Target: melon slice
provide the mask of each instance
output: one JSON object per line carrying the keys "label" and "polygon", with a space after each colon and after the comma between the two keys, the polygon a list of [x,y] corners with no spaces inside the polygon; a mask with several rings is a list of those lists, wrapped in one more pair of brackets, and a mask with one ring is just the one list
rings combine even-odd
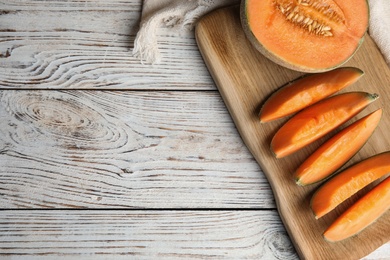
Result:
{"label": "melon slice", "polygon": [[371,183],[389,174],[390,172],[390,150],[373,156],[362,161],[350,167],[338,174],[328,181],[318,189],[315,192],[311,199],[310,204],[311,207],[316,219],[320,218],[327,214],[356,193]]}
{"label": "melon slice", "polygon": [[267,122],[288,116],[297,112],[351,85],[364,75],[363,71],[354,67],[343,67],[323,73],[307,74],[304,76],[290,82],[273,93],[266,101],[263,105],[260,111],[259,116],[261,122]]}
{"label": "melon slice", "polygon": [[361,149],[373,133],[380,121],[382,114],[382,109],[379,109],[374,112],[356,121],[336,134],[324,143],[302,163],[294,173],[294,178],[298,185],[305,186],[322,181],[332,175]]}
{"label": "melon slice", "polygon": [[295,115],[283,125],[279,129],[271,140],[271,149],[277,158],[281,158],[289,155],[295,152],[319,139],[343,124],[356,115],[379,97],[377,94],[372,94],[364,92],[349,92],[330,97],[308,107]]}
{"label": "melon slice", "polygon": [[341,241],[357,234],[372,224],[386,212],[390,209],[390,177],[387,177],[386,179],[376,186],[356,202],[334,221],[323,234],[325,239],[331,242]]}

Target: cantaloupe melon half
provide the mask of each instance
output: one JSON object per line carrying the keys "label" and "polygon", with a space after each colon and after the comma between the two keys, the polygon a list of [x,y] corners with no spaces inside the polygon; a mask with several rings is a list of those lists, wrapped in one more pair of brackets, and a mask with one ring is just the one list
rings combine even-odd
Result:
{"label": "cantaloupe melon half", "polygon": [[241,6],[241,22],[247,37],[256,48],[264,55],[279,65],[295,70],[305,72],[322,72],[331,70],[342,65],[351,58],[361,44],[368,27],[369,15],[369,7],[366,0],[243,0]]}

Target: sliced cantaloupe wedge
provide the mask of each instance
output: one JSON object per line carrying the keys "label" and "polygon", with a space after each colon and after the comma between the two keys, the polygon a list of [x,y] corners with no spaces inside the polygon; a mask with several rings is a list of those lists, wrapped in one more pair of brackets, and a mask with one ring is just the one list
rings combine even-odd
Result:
{"label": "sliced cantaloupe wedge", "polygon": [[275,134],[271,142],[271,149],[277,158],[284,157],[293,153],[324,136],[331,131],[337,128],[357,114],[369,104],[378,98],[378,94],[372,94],[364,92],[349,92],[330,97],[308,107],[295,115],[282,126]]}
{"label": "sliced cantaloupe wedge", "polygon": [[351,67],[343,67],[334,70],[322,73],[306,75],[291,82],[280,88],[269,97],[263,105],[260,111],[259,116],[261,122],[268,122],[274,120],[293,114],[337,92],[354,83],[364,75],[363,71],[357,68]]}
{"label": "sliced cantaloupe wedge", "polygon": [[390,209],[390,177],[388,177],[375,187],[351,206],[331,224],[323,234],[325,239],[332,242],[341,241],[357,234],[372,224],[388,210]]}
{"label": "sliced cantaloupe wedge", "polygon": [[316,218],[320,218],[330,212],[346,200],[359,191],[371,183],[390,173],[390,150],[373,156],[358,163],[348,168],[327,181],[327,182],[317,189],[310,202],[311,208]]}
{"label": "sliced cantaloupe wedge", "polygon": [[361,149],[373,133],[380,121],[382,114],[382,109],[379,109],[374,112],[360,119],[342,130],[335,135],[323,144],[302,163],[295,172],[294,177],[297,184],[303,186],[315,183],[324,180],[333,174]]}

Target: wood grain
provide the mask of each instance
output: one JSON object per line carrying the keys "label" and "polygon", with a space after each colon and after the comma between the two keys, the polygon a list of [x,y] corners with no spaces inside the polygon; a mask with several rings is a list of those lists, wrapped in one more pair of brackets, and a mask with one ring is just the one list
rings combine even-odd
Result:
{"label": "wood grain", "polygon": [[43,0],[33,1],[24,0],[20,1],[0,1],[1,8],[0,21],[0,87],[10,89],[130,89],[145,90],[162,89],[189,90],[193,89],[216,90],[214,85],[199,53],[192,30],[174,34],[170,28],[162,28],[158,30],[157,35],[163,62],[154,65],[142,64],[137,57],[133,57],[131,53],[140,18],[142,1],[136,0],[123,1],[119,0],[105,1],[101,0],[85,1],[51,1]]}
{"label": "wood grain", "polygon": [[298,259],[296,254],[283,226],[278,219],[277,212],[273,211],[180,211],[158,211],[154,212],[136,211],[41,211],[0,211],[0,259],[8,256],[32,259],[52,258],[57,257],[63,258],[104,259],[168,259],[277,259]]}
{"label": "wood grain", "polygon": [[[0,259],[51,259],[55,258],[68,259],[80,258],[87,259],[129,259],[129,257],[139,259],[267,259],[292,260],[298,258],[276,211],[253,211],[249,210],[231,211],[226,210],[220,211],[173,211],[165,210],[153,211],[137,210],[127,211],[107,210],[81,211],[60,210],[18,211],[7,210],[0,212]],[[390,244],[387,244],[365,258],[365,260],[390,258]]]}
{"label": "wood grain", "polygon": [[178,92],[70,91],[22,91],[2,90],[0,94],[0,167],[0,208],[78,207],[95,208],[109,207],[176,208],[227,208],[232,207],[275,208],[274,200],[268,183],[260,169],[240,138],[218,93],[214,92]]}
{"label": "wood grain", "polygon": [[[269,148],[270,139],[283,120],[268,124],[260,124],[257,115],[262,102],[275,90],[282,85],[296,78],[302,74],[281,67],[271,62],[254,49],[247,40],[242,29],[239,17],[239,6],[216,11],[201,20],[196,29],[196,35],[200,49],[221,94],[244,141],[264,171],[272,187],[281,217],[300,256],[305,259],[356,259],[366,255],[390,240],[390,212],[382,217],[373,225],[354,237],[339,243],[328,243],[322,238],[322,233],[335,217],[352,202],[356,200],[357,196],[350,200],[332,214],[316,221],[310,210],[309,203],[310,197],[316,186],[302,188],[295,185],[291,176],[293,171],[313,149],[317,147],[322,142],[317,142],[308,148],[287,158],[277,159],[273,156]],[[390,125],[390,105],[386,100],[390,93],[390,71],[372,40],[367,36],[363,45],[354,57],[346,66],[357,66],[365,72],[364,78],[346,90],[361,90],[378,93],[381,98],[363,113],[367,113],[380,107],[384,108],[384,116],[377,130],[365,146],[353,159],[351,163],[374,154],[390,149],[390,145],[388,129]]]}

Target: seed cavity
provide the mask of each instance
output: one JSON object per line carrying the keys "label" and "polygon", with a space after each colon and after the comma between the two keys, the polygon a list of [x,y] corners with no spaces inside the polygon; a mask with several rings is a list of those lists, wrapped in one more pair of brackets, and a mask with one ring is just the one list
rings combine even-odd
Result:
{"label": "seed cavity", "polygon": [[[293,24],[303,29],[307,30],[307,32],[320,36],[329,37],[333,36],[333,29],[330,20],[336,23],[340,23],[344,21],[342,14],[338,14],[339,10],[334,10],[330,5],[323,1],[315,0],[274,0],[274,4],[279,11],[285,16],[286,20],[290,21]],[[312,14],[316,14],[315,16],[320,18],[315,19]]]}

